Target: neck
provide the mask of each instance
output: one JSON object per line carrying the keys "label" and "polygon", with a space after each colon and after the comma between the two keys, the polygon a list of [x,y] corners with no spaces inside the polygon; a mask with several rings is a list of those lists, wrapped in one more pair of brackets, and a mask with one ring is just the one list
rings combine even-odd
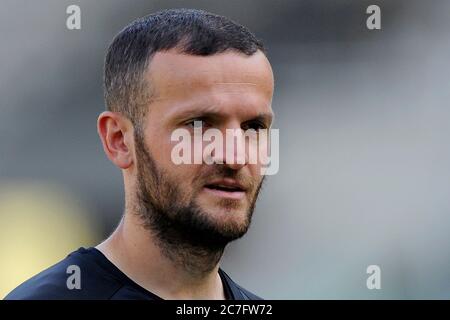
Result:
{"label": "neck", "polygon": [[209,252],[182,245],[171,245],[167,243],[163,243],[149,230],[143,226],[138,216],[130,212],[126,212],[118,227],[109,238],[96,247],[114,264],[131,279],[139,285],[164,299],[225,299],[221,278],[218,273],[219,263],[223,250]]}

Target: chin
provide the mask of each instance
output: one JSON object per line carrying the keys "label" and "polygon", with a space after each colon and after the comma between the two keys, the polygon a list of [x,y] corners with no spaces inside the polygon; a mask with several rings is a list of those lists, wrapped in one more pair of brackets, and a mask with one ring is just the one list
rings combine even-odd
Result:
{"label": "chin", "polygon": [[248,208],[237,208],[239,209],[232,208],[228,208],[218,207],[214,209],[205,210],[205,212],[208,212],[209,219],[221,230],[247,230],[249,225]]}

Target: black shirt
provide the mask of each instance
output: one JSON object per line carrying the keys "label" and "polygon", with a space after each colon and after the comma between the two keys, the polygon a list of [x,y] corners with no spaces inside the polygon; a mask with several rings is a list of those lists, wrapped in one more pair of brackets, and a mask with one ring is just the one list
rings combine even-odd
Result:
{"label": "black shirt", "polygon": [[[98,250],[92,247],[87,249],[81,248],[71,253],[63,260],[26,281],[16,288],[5,297],[6,300],[54,300],[71,299],[75,300],[82,299],[109,300],[161,300],[163,299],[138,285],[121,271]],[[227,300],[260,300],[261,298],[246,290],[234,282],[223,270],[219,268],[219,274],[223,284],[225,295]],[[68,279],[74,273],[69,266],[74,265],[79,267],[80,288],[78,289],[67,285]]]}

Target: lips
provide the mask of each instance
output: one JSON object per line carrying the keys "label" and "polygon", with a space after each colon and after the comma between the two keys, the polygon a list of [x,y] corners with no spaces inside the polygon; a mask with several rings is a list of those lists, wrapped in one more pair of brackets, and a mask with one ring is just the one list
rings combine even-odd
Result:
{"label": "lips", "polygon": [[205,185],[205,190],[214,195],[219,197],[235,199],[242,199],[245,195],[247,189],[241,184],[235,180],[231,179],[223,179],[217,180],[212,182]]}
{"label": "lips", "polygon": [[247,190],[240,183],[235,180],[229,179],[230,180],[224,179],[220,180],[219,180],[206,184],[205,186],[206,188],[224,191],[229,192],[244,192]]}

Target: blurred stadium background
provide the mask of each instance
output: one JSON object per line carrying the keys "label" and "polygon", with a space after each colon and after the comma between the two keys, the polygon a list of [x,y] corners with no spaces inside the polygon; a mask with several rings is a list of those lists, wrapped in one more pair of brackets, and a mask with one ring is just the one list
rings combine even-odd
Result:
{"label": "blurred stadium background", "polygon": [[[450,298],[450,154],[449,147],[450,1],[428,1],[302,0],[282,1],[254,0],[208,1],[92,0],[88,1],[38,0],[1,0],[0,8],[0,298],[35,273],[65,257],[67,253],[80,247],[94,245],[110,233],[119,220],[123,208],[121,174],[104,156],[96,131],[96,117],[104,108],[102,96],[102,66],[105,51],[114,34],[133,19],[163,8],[180,7],[200,8],[225,15],[247,26],[266,42],[275,74],[276,90],[273,106],[276,113],[275,127],[280,129],[280,173],[269,178],[258,203],[251,229],[244,238],[230,245],[223,260],[223,268],[237,281],[265,298],[280,299],[393,299]],[[382,30],[367,31],[365,10],[371,3],[381,6]],[[382,290],[368,290],[366,286],[366,267],[372,264],[380,265],[382,273]],[[81,6],[81,30],[66,30],[66,7],[72,4]]]}

